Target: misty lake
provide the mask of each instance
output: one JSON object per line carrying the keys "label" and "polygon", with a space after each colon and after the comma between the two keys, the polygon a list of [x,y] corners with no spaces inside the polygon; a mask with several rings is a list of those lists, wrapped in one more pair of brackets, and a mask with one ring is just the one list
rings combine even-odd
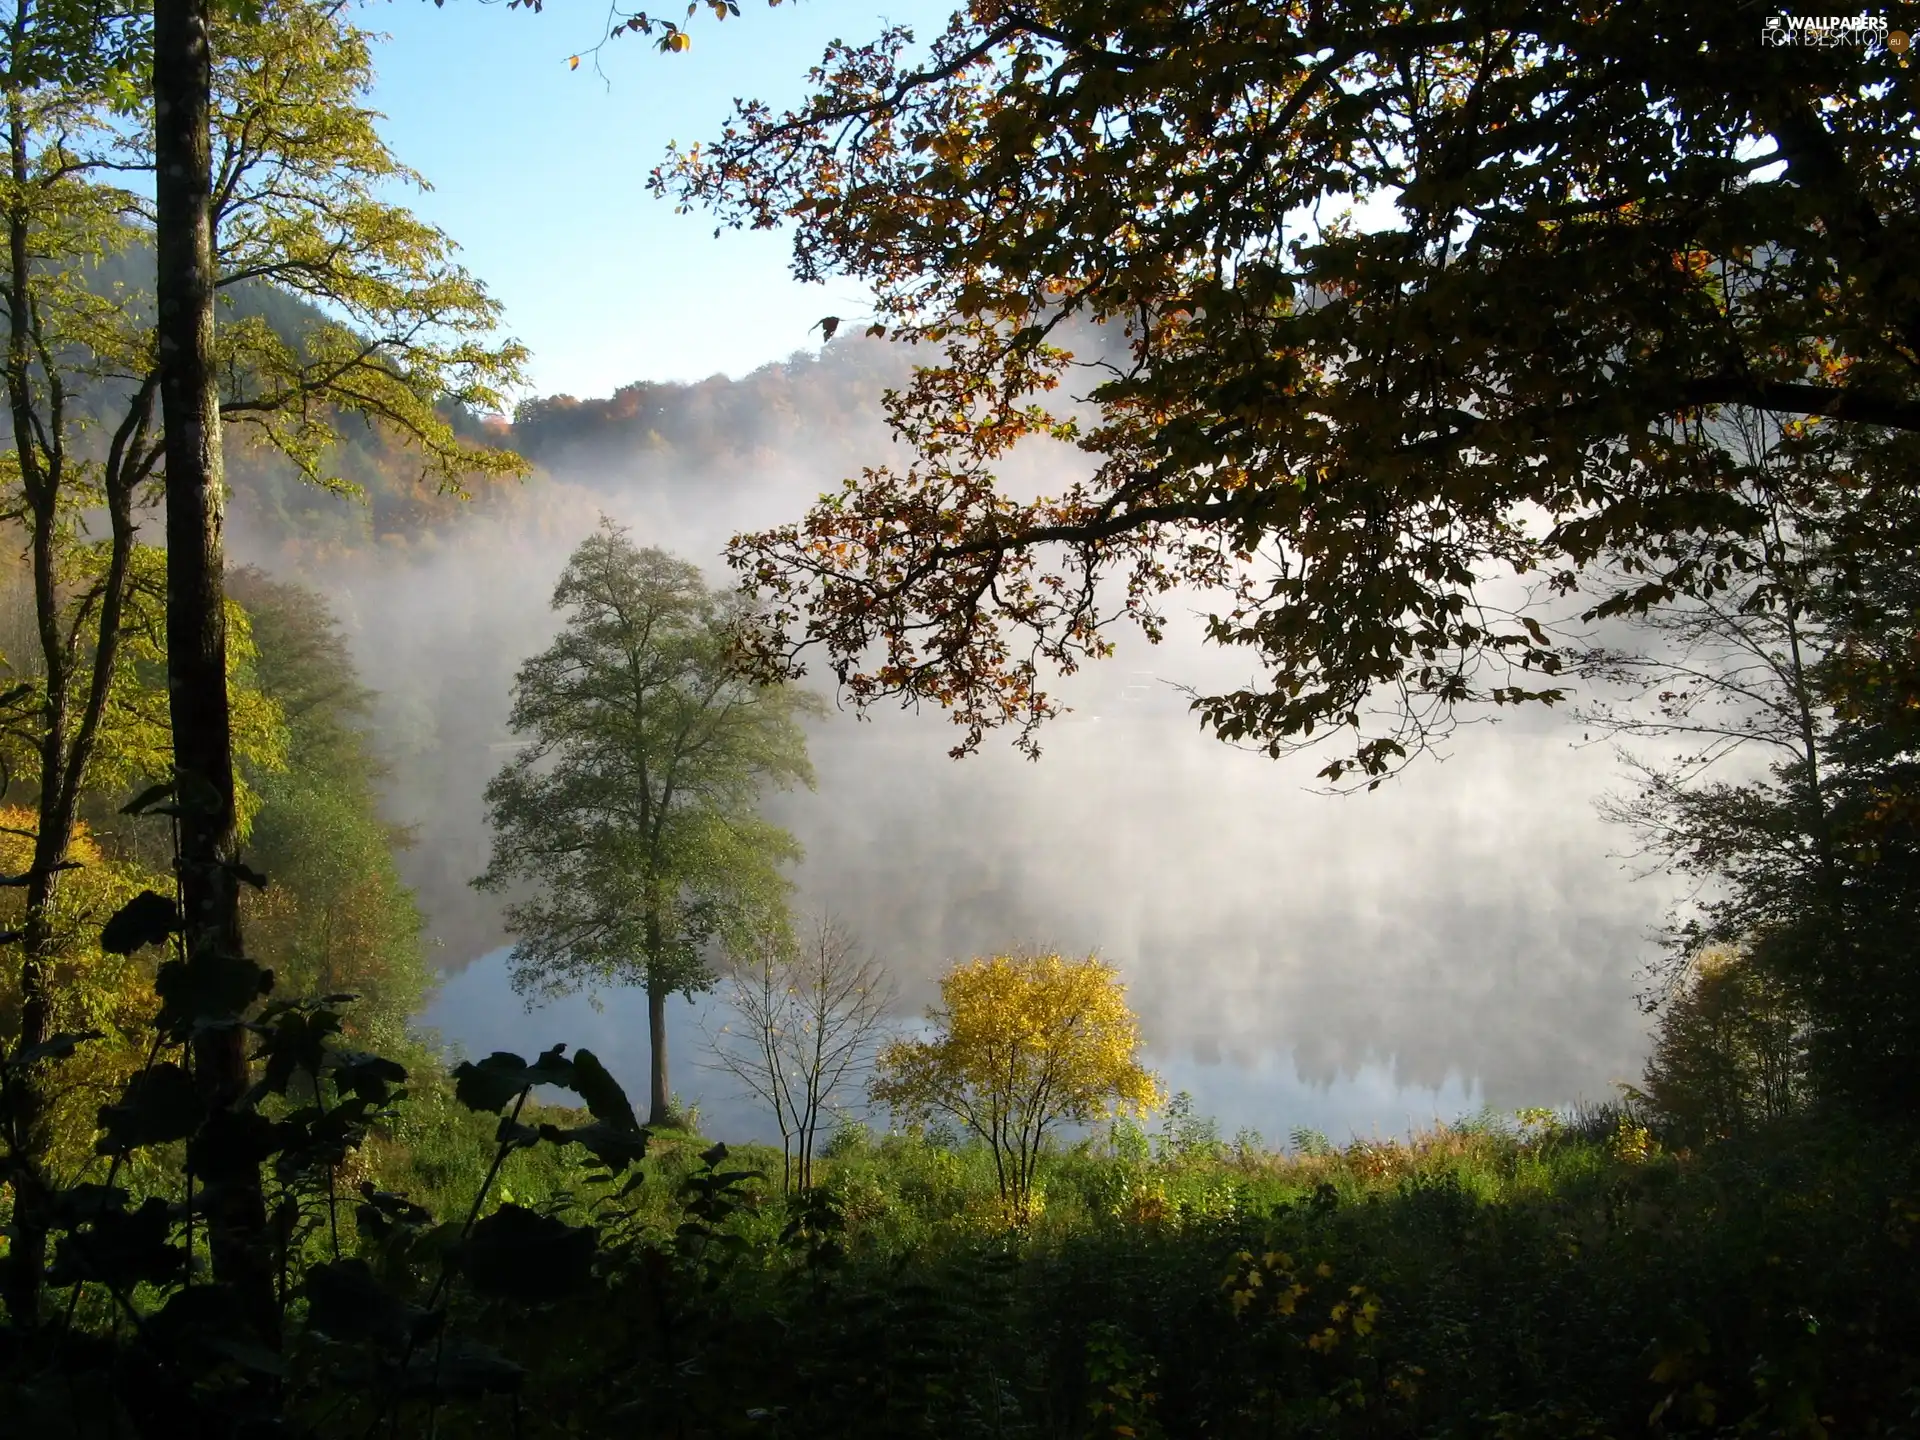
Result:
{"label": "misty lake", "polygon": [[[998,736],[961,762],[947,756],[959,735],[941,714],[877,710],[868,722],[836,710],[810,728],[818,788],[770,797],[767,809],[807,850],[794,875],[799,910],[833,912],[898,979],[903,1020],[918,1017],[951,960],[1021,945],[1100,955],[1119,968],[1168,1090],[1188,1089],[1228,1136],[1247,1125],[1276,1140],[1303,1126],[1341,1140],[1476,1111],[1609,1098],[1643,1067],[1647,1023],[1634,999],[1675,886],[1620,859],[1633,838],[1599,819],[1593,802],[1626,780],[1606,746],[1585,744],[1564,711],[1509,711],[1502,724],[1470,724],[1372,794],[1319,794],[1320,753],[1273,760],[1203,735],[1171,681],[1212,690],[1247,684],[1246,658],[1200,644],[1199,599],[1173,595],[1163,645],[1120,632],[1117,654],[1049,687],[1074,709],[1041,731],[1042,759],[1030,763]],[[705,561],[715,584],[728,575],[716,559],[729,532],[797,515],[834,472],[773,458],[751,474],[597,470],[590,489],[560,479],[528,492],[525,511],[472,517],[445,541],[317,574],[379,699],[391,815],[418,835],[399,863],[424,908],[445,985],[424,1021],[471,1054],[585,1043],[632,1081],[645,1073],[641,998],[616,991],[527,1013],[505,979],[498,903],[469,889],[490,849],[481,789],[515,747],[505,724],[514,669],[555,634],[547,597],[568,553],[605,510],[630,527],[634,540]],[[721,1077],[702,1071],[696,1008],[675,1001],[673,1084],[726,1134],[757,1133]]]}
{"label": "misty lake", "polygon": [[[1367,1061],[1354,1072],[1321,1083],[1302,1077],[1291,1057],[1271,1052],[1255,1060],[1199,1059],[1194,1053],[1156,1053],[1149,1058],[1170,1094],[1184,1089],[1195,1096],[1197,1108],[1215,1119],[1225,1140],[1245,1126],[1278,1145],[1296,1128],[1314,1129],[1341,1142],[1350,1136],[1398,1135],[1414,1127],[1475,1114],[1487,1103],[1481,1086],[1456,1074],[1432,1089],[1402,1084],[1387,1061]],[[447,980],[421,1021],[467,1059],[504,1049],[528,1055],[564,1040],[571,1049],[590,1048],[611,1066],[643,1112],[646,1089],[646,1006],[643,992],[625,988],[601,992],[599,1008],[580,994],[527,1011],[511,989],[505,951],[495,951]],[[778,1140],[765,1109],[746,1098],[732,1079],[707,1068],[709,1035],[727,1020],[725,1006],[708,996],[674,1001],[669,1007],[669,1047],[676,1093],[697,1107],[704,1133],[731,1141]]]}
{"label": "misty lake", "polygon": [[[1559,725],[1476,727],[1456,736],[1447,761],[1424,763],[1373,794],[1338,797],[1313,792],[1311,756],[1276,762],[1208,739],[1139,671],[1120,671],[1118,688],[1051,729],[1037,764],[998,746],[959,763],[947,758],[948,728],[934,716],[831,717],[813,738],[819,789],[777,798],[770,809],[804,841],[809,856],[796,873],[800,907],[833,911],[888,963],[902,989],[902,1021],[918,1016],[947,960],[1020,944],[1099,954],[1120,967],[1166,1089],[1189,1091],[1226,1137],[1247,1126],[1276,1141],[1303,1127],[1334,1137],[1389,1135],[1483,1109],[1610,1098],[1615,1081],[1638,1078],[1645,1033],[1633,995],[1667,891],[1609,858],[1622,842],[1590,806],[1613,772],[1605,752],[1573,747]],[[639,991],[614,988],[528,1010],[512,991],[502,948],[448,976],[424,1021],[472,1057],[500,1048],[530,1053],[559,1041],[596,1050],[638,1094],[645,1091],[645,1002]],[[705,1031],[725,1022],[712,999],[671,1006],[673,1085],[721,1138],[766,1137],[769,1124],[707,1060]]]}

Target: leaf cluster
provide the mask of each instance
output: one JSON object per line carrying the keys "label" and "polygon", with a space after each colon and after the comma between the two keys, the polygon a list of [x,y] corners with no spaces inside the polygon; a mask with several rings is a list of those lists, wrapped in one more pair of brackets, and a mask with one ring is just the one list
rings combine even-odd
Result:
{"label": "leaf cluster", "polygon": [[529,744],[487,785],[486,798],[495,835],[492,862],[475,885],[495,891],[524,878],[540,891],[508,908],[520,983],[549,994],[612,977],[638,980],[664,993],[710,984],[702,947],[716,937],[738,947],[753,933],[781,928],[787,884],[776,867],[799,856],[796,841],[756,812],[762,787],[812,783],[798,717],[815,704],[797,689],[753,683],[734,663],[736,637],[751,615],[733,600],[709,590],[696,568],[657,549],[637,547],[610,521],[575,550],[554,592],[553,607],[568,618],[555,644],[519,668],[509,723]]}
{"label": "leaf cluster", "polygon": [[[1913,86],[1890,49],[1770,46],[1746,13],[1676,5],[1299,5],[1266,0],[964,6],[924,50],[902,29],[830,48],[793,111],[747,102],[715,142],[669,157],[655,188],[730,224],[794,227],[796,274],[845,274],[875,287],[877,329],[941,349],[888,404],[912,465],[868,470],[795,523],[736,539],[731,560],[774,605],[779,630],[761,658],[785,670],[815,645],[856,704],[893,696],[950,707],[968,750],[998,724],[1030,736],[1056,708],[1041,676],[1105,654],[1113,624],[1157,638],[1174,591],[1208,596],[1207,638],[1245,652],[1258,674],[1242,688],[1197,697],[1196,711],[1219,736],[1281,752],[1332,729],[1353,732],[1325,774],[1381,777],[1470,706],[1558,701],[1565,655],[1547,630],[1554,608],[1608,552],[1636,556],[1646,580],[1582,596],[1589,613],[1633,610],[1704,580],[1698,553],[1668,554],[1670,541],[1705,536],[1709,570],[1754,538],[1763,518],[1731,491],[1740,463],[1697,418],[1734,405],[1844,426],[1913,430],[1920,295],[1899,256],[1913,221]],[[1031,501],[1008,493],[994,473],[1011,447],[1033,436],[1079,445],[1093,474]],[[1084,322],[1115,345],[1074,337]]]}

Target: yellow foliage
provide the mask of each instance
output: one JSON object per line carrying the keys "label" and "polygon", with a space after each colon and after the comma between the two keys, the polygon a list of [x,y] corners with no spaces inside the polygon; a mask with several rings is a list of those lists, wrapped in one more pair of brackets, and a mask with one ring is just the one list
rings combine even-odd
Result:
{"label": "yellow foliage", "polygon": [[1622,1117],[1611,1140],[1610,1148],[1617,1159],[1633,1163],[1645,1163],[1657,1153],[1658,1147],[1647,1127]]}
{"label": "yellow foliage", "polygon": [[1077,961],[1047,954],[979,958],[953,967],[941,980],[941,1004],[928,1010],[932,1038],[896,1040],[882,1051],[873,1098],[911,1121],[951,1115],[987,1142],[995,1158],[1002,1196],[1018,1215],[1025,1213],[1043,1140],[1050,1129],[1121,1113],[1146,1113],[1163,1101],[1158,1081],[1138,1061],[1139,1029],[1115,969],[1093,957]]}
{"label": "yellow foliage", "polygon": [[[104,795],[121,794],[169,776],[172,769],[172,734],[166,678],[165,623],[165,551],[139,544],[132,550],[120,648],[86,781],[87,791]],[[250,622],[241,607],[227,603],[227,663],[232,734],[236,760],[236,811],[243,837],[259,807],[258,793],[247,781],[248,773],[278,772],[286,766],[286,725],[280,707],[252,681],[255,651]],[[34,683],[42,678],[30,633],[36,619],[30,584],[23,570],[15,564],[0,570],[0,632],[10,644],[5,659],[19,677]],[[61,586],[83,596],[102,581],[108,557],[103,543],[76,546],[62,556]],[[39,774],[34,734],[23,732],[0,737],[0,758],[16,776],[30,777]],[[78,695],[92,678],[85,649],[71,690]],[[77,622],[71,613],[61,613],[58,623],[64,628]]]}
{"label": "yellow foliage", "polygon": [[[80,1046],[72,1057],[50,1068],[46,1082],[49,1157],[56,1172],[75,1173],[90,1158],[97,1108],[117,1097],[127,1077],[143,1063],[151,1038],[150,1020],[156,1009],[151,964],[138,958],[108,954],[98,947],[99,928],[123,903],[144,888],[166,889],[165,879],[103,854],[83,824],[77,826],[66,856],[79,866],[59,876],[51,916],[59,950],[49,978],[50,1033],[98,1030],[103,1037]],[[36,814],[20,806],[0,806],[0,869],[12,874],[24,873],[31,860]],[[18,1033],[21,1009],[19,947],[8,946],[0,963],[0,1031],[10,1043]],[[24,914],[25,892],[19,888],[0,889],[0,927],[18,929]]]}

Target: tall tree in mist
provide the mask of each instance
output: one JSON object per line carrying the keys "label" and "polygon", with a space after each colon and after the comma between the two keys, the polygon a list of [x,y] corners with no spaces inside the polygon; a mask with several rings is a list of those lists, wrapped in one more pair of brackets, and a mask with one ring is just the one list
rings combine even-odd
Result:
{"label": "tall tree in mist", "polygon": [[664,1013],[670,996],[705,989],[713,979],[702,952],[714,940],[736,950],[786,928],[786,881],[778,867],[801,853],[792,835],[758,815],[763,789],[813,783],[799,715],[817,709],[818,700],[792,687],[756,684],[740,676],[734,645],[750,614],[739,597],[708,589],[696,567],[659,549],[636,547],[621,527],[605,521],[571,556],[551,599],[567,620],[554,645],[520,666],[509,724],[530,743],[486,787],[494,852],[476,887],[499,892],[530,881],[536,894],[507,906],[516,988],[533,995],[556,995],[602,982],[643,984],[648,997],[651,1125],[673,1123]]}
{"label": "tall tree in mist", "polygon": [[[1833,730],[1832,708],[1818,681],[1820,666],[1839,640],[1820,600],[1841,563],[1880,563],[1835,545],[1830,522],[1854,503],[1829,435],[1745,408],[1721,415],[1715,431],[1730,460],[1732,494],[1767,520],[1747,565],[1724,568],[1714,583],[1652,604],[1625,633],[1622,643],[1577,654],[1574,668],[1591,683],[1592,698],[1578,711],[1582,723],[1615,737],[1640,782],[1631,796],[1607,800],[1602,813],[1641,832],[1654,852],[1699,875],[1723,873],[1734,863],[1729,834],[1767,811],[1776,836],[1761,848],[1776,849],[1793,835],[1819,885],[1795,901],[1814,901],[1830,924],[1840,925],[1839,872],[1830,795],[1825,779]],[[1684,975],[1704,943],[1733,944],[1778,916],[1746,908],[1739,920],[1687,920],[1672,935],[1670,972]],[[1765,760],[1764,778],[1729,779],[1728,771],[1753,752]],[[1656,759],[1642,754],[1634,742],[1656,742],[1668,753]],[[1711,566],[1710,539],[1696,538],[1701,566]],[[1787,904],[1785,891],[1774,891],[1775,906]]]}
{"label": "tall tree in mist", "polygon": [[[657,185],[736,224],[791,227],[800,277],[844,276],[875,287],[877,326],[941,352],[888,402],[912,464],[868,469],[796,523],[737,540],[732,559],[779,609],[782,634],[764,657],[781,674],[816,645],[856,704],[891,696],[948,707],[971,747],[998,724],[1031,734],[1056,709],[1043,677],[1108,652],[1107,627],[1132,624],[1157,639],[1176,586],[1214,596],[1208,638],[1244,650],[1257,678],[1197,702],[1214,732],[1279,752],[1332,733],[1328,776],[1386,774],[1465,707],[1557,701],[1564,655],[1546,628],[1597,559],[1632,552],[1630,584],[1584,597],[1596,614],[1639,609],[1745,558],[1767,521],[1726,486],[1731,462],[1697,418],[1733,404],[1860,430],[1920,431],[1920,293],[1908,280],[1916,210],[1915,88],[1889,46],[1774,46],[1742,7],[1613,0],[1574,9],[1524,0],[1428,5],[974,0],[924,49],[898,26],[870,44],[834,43],[792,112],[748,102],[719,138],[669,162]],[[1010,449],[1032,435],[1081,444],[1098,465],[1089,479],[1037,498],[1007,492],[994,475]],[[1125,339],[1115,358],[1072,333],[1086,319]],[[1526,575],[1544,579],[1537,602],[1510,603]]]}
{"label": "tall tree in mist", "polygon": [[[386,199],[392,185],[416,180],[387,153],[363,100],[372,78],[367,35],[343,21],[341,5],[287,0],[221,25],[206,0],[159,0],[155,10],[153,91],[159,383],[166,437],[169,686],[172,698],[184,935],[190,965],[246,968],[240,931],[233,764],[225,671],[222,415],[250,421],[319,479],[329,420],[342,408],[397,427],[421,442],[429,469],[455,480],[463,470],[502,471],[513,461],[458,442],[437,408],[447,400],[496,400],[496,382],[512,379],[521,351],[475,344],[466,337],[492,327],[498,309],[449,258],[446,239]],[[208,1202],[216,1271],[238,1283],[263,1337],[273,1332],[272,1292],[263,1262],[264,1215],[257,1176],[248,1170]],[[257,317],[217,343],[214,305],[221,287],[263,281],[322,303],[333,316],[287,338]],[[235,1105],[249,1086],[242,1031],[229,1026],[198,1042],[197,1068],[211,1104]]]}
{"label": "tall tree in mist", "polygon": [[[226,672],[222,454],[215,326],[216,268],[213,246],[212,100],[213,32],[211,0],[155,0],[153,72],[157,334],[165,459],[168,675],[173,739],[183,949],[189,966],[213,994],[235,994],[236,986],[210,984],[216,974],[244,966],[239,921],[238,838]],[[249,1321],[264,1340],[277,1340],[278,1322],[267,1258],[265,1207],[258,1175],[242,1168],[207,1196],[209,1242],[218,1279],[236,1287]],[[210,1027],[195,1041],[194,1070],[210,1106],[220,1109],[237,1103],[249,1082],[244,1029],[232,1024]]]}

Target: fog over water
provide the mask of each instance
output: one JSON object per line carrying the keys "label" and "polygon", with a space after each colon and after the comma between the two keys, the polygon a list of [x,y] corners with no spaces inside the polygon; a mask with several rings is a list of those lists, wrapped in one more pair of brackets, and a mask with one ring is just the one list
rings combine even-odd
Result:
{"label": "fog over water", "polygon": [[[1671,886],[1634,877],[1616,856],[1628,839],[1595,816],[1593,799],[1620,780],[1612,756],[1546,712],[1460,729],[1444,762],[1426,759],[1370,795],[1316,794],[1312,754],[1277,762],[1206,737],[1167,682],[1237,682],[1245,662],[1201,647],[1198,624],[1173,606],[1166,645],[1122,637],[1121,653],[1062,685],[1076,713],[1046,728],[1037,764],[994,737],[976,758],[948,759],[956,733],[941,714],[829,715],[811,735],[818,790],[774,797],[769,808],[807,847],[795,877],[800,907],[834,911],[895,973],[905,1014],[918,1014],[947,960],[1022,944],[1101,954],[1127,978],[1157,1069],[1230,1132],[1245,1124],[1276,1138],[1301,1125],[1335,1134],[1385,1132],[1478,1109],[1603,1098],[1640,1071],[1646,1025],[1632,999]],[[477,514],[434,543],[302,571],[332,597],[368,683],[381,692],[381,737],[396,766],[389,806],[419,837],[402,868],[420,893],[448,980],[426,1019],[469,1053],[586,1043],[634,1081],[644,1075],[644,1008],[637,995],[608,993],[598,1014],[581,998],[528,1015],[506,984],[496,903],[465,888],[488,854],[480,789],[505,756],[508,689],[515,666],[555,632],[547,599],[567,554],[605,509],[645,544],[663,545],[726,577],[719,551],[733,531],[791,519],[845,471],[769,453],[746,475],[669,475],[604,463],[535,482],[518,502]],[[674,1084],[725,1134],[761,1129],[719,1076],[700,1070],[696,1006],[675,1003]]]}

